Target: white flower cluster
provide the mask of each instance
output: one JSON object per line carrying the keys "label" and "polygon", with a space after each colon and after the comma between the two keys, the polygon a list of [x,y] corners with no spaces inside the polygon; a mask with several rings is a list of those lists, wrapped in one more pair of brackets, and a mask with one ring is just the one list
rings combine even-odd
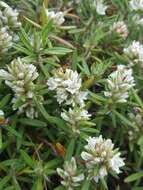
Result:
{"label": "white flower cluster", "polygon": [[89,119],[91,115],[91,114],[88,113],[88,111],[82,108],[76,108],[72,109],[70,108],[68,112],[66,111],[65,111],[61,113],[61,117],[70,124],[74,126],[74,124],[75,126],[78,122],[83,121],[89,120]]}
{"label": "white flower cluster", "polygon": [[2,12],[1,10],[1,19],[2,21],[7,27],[12,28],[18,28],[22,25],[21,24],[18,20],[19,13],[18,13],[16,9],[13,9],[7,5],[7,8],[6,6]]}
{"label": "white flower cluster", "polygon": [[57,167],[57,172],[59,176],[63,179],[61,182],[62,185],[66,187],[66,190],[74,190],[76,186],[77,187],[80,186],[81,181],[85,180],[84,179],[84,175],[82,174],[80,174],[78,173],[76,161],[74,157],[72,157],[71,161],[66,161],[64,165],[64,169],[58,168]]}
{"label": "white flower cluster", "polygon": [[93,2],[93,6],[96,7],[96,12],[100,15],[106,15],[106,11],[108,7],[109,6],[105,5],[104,0],[94,0]]}
{"label": "white flower cluster", "polygon": [[139,64],[143,67],[143,45],[141,44],[137,41],[133,41],[131,45],[129,47],[125,48],[124,49],[124,54],[129,58],[130,62],[130,66],[133,66],[138,63]]}
{"label": "white flower cluster", "polygon": [[63,12],[59,12],[55,13],[54,11],[49,11],[47,8],[46,13],[47,18],[52,20],[54,24],[58,26],[62,25],[65,21],[64,14]]}
{"label": "white flower cluster", "polygon": [[71,106],[79,105],[80,107],[84,107],[85,103],[84,102],[87,98],[88,93],[85,91],[81,91],[81,79],[78,74],[77,71],[73,71],[70,69],[66,69],[65,73],[63,70],[64,69],[60,69],[54,73],[54,77],[49,78],[49,79],[47,82],[47,84],[49,88],[49,90],[56,90],[56,97],[59,104],[62,104],[64,101],[66,105],[73,105]]}
{"label": "white flower cluster", "polygon": [[[31,64],[27,64],[23,62],[20,58],[17,59],[11,62],[10,66],[8,66],[8,71],[4,70],[5,69],[0,69],[0,78],[4,80],[5,80],[6,85],[7,85],[12,89],[14,93],[14,97],[13,102],[14,103],[19,99],[21,98],[28,99],[28,102],[24,102],[24,103],[25,104],[18,108],[20,112],[26,107],[30,104],[33,97],[34,84],[33,81],[37,79],[38,75],[38,73],[35,66]],[[28,117],[30,115],[28,111],[27,114]],[[33,111],[33,108],[30,108],[31,111]]]}
{"label": "white flower cluster", "polygon": [[123,22],[125,21],[117,21],[119,22],[114,22],[112,26],[110,27],[110,31],[113,32],[117,33],[118,35],[125,39],[127,38],[128,34],[128,29],[125,23]]}
{"label": "white flower cluster", "polygon": [[6,27],[2,27],[1,29],[0,27],[0,54],[2,54],[8,51],[12,46],[12,37],[8,32]]}
{"label": "white flower cluster", "polygon": [[143,0],[132,0],[129,2],[130,8],[131,10],[135,10],[136,11],[141,10],[142,12],[143,8]]}
{"label": "white flower cluster", "polygon": [[65,111],[61,113],[61,117],[67,122],[69,127],[71,128],[74,133],[78,134],[81,132],[78,130],[78,126],[81,121],[85,121],[90,120],[88,119],[92,116],[88,113],[88,111],[82,108],[76,108],[72,109],[70,107],[68,112],[66,111]]}
{"label": "white flower cluster", "polygon": [[135,85],[134,79],[132,75],[132,71],[131,67],[130,69],[126,68],[126,66],[122,65],[118,65],[117,68],[118,69],[110,74],[108,79],[107,80],[107,85],[108,91],[104,92],[105,96],[111,98],[113,102],[117,102],[122,103],[126,102],[129,95],[128,91]]}
{"label": "white flower cluster", "polygon": [[103,139],[102,136],[98,136],[100,137],[89,137],[87,140],[88,144],[85,146],[85,150],[87,151],[83,151],[81,154],[82,159],[85,161],[86,166],[88,170],[89,176],[90,179],[94,179],[96,183],[97,182],[101,179],[108,175],[108,173],[112,171],[118,174],[120,173],[120,167],[124,166],[125,165],[123,160],[120,156],[120,152],[117,152],[116,154],[116,150],[112,149],[114,148],[114,145],[110,139]]}
{"label": "white flower cluster", "polygon": [[15,10],[10,7],[5,3],[4,2],[0,2],[0,54],[4,53],[8,51],[8,49],[10,49],[12,45],[12,41],[15,36],[14,31],[16,29],[20,27],[22,23],[18,22],[18,17],[19,13]]}

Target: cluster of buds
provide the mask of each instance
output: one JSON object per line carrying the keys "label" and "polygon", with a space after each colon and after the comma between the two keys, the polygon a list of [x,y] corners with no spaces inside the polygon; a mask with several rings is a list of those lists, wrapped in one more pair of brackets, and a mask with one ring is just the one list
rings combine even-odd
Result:
{"label": "cluster of buds", "polygon": [[78,126],[80,122],[89,120],[90,116],[91,116],[88,112],[88,111],[82,108],[77,108],[71,109],[70,107],[69,111],[65,111],[61,113],[61,117],[67,122],[69,127],[71,128],[73,132],[78,134],[79,133],[80,133],[78,129]]}
{"label": "cluster of buds", "polygon": [[130,62],[130,66],[134,66],[136,64],[140,64],[143,68],[143,45],[141,44],[137,41],[133,41],[131,45],[128,46],[130,47],[124,48],[124,54],[129,58]]}
{"label": "cluster of buds", "polygon": [[143,126],[143,110],[142,109],[138,107],[134,107],[133,110],[134,111],[128,114],[129,116],[129,117],[134,124],[139,127],[139,128]]}
{"label": "cluster of buds", "polygon": [[14,31],[21,26],[21,24],[18,20],[18,15],[20,14],[16,11],[18,10],[13,9],[5,3],[1,1],[0,2],[0,28],[1,26],[0,33],[0,54],[2,54],[8,51],[11,46],[12,46],[12,42],[15,36]]}
{"label": "cluster of buds", "polygon": [[65,21],[64,14],[63,12],[59,12],[55,13],[54,11],[49,11],[47,8],[46,13],[46,15],[48,19],[53,21],[54,24],[58,26],[62,25]]}
{"label": "cluster of buds", "polygon": [[73,105],[71,106],[79,105],[80,107],[84,107],[85,103],[84,102],[87,98],[88,93],[85,91],[81,91],[81,79],[78,74],[77,71],[73,71],[67,68],[65,72],[63,69],[59,69],[54,73],[54,77],[49,78],[47,82],[47,84],[49,88],[49,90],[55,90],[56,92],[56,96],[55,96],[59,104],[62,104],[64,101],[66,105]]}
{"label": "cluster of buds", "polygon": [[110,74],[108,79],[107,80],[107,85],[108,91],[104,92],[105,96],[111,98],[112,102],[121,103],[122,103],[126,102],[129,95],[129,91],[135,84],[134,79],[132,75],[132,71],[131,67],[129,70],[126,66],[122,65],[118,65],[117,68],[118,69]]}
{"label": "cluster of buds", "polygon": [[93,1],[93,5],[96,9],[96,12],[100,15],[105,15],[106,13],[106,11],[108,7],[109,6],[105,5],[104,0],[95,0]]}
{"label": "cluster of buds", "polygon": [[[18,58],[11,62],[10,66],[8,66],[8,71],[4,70],[5,69],[0,69],[0,78],[4,80],[5,80],[6,85],[7,85],[11,88],[14,93],[14,97],[13,102],[14,104],[20,99],[23,103],[19,109],[20,112],[25,109],[27,110],[27,107],[31,105],[32,105],[32,100],[34,93],[35,86],[34,82],[37,78],[39,74],[38,73],[35,66],[31,64],[27,64],[22,61],[22,59]],[[34,114],[34,113],[32,114],[33,110],[33,108],[28,108],[31,110],[28,112],[27,111],[27,116],[30,116],[30,112],[29,114],[30,111],[33,116]],[[13,106],[14,108],[15,110],[15,106]]]}
{"label": "cluster of buds", "polygon": [[0,54],[2,54],[8,51],[12,46],[12,37],[8,32],[6,27],[2,27],[0,30]]}
{"label": "cluster of buds", "polygon": [[117,21],[119,22],[114,22],[112,26],[110,28],[110,32],[115,32],[116,33],[124,39],[126,39],[128,35],[128,29],[125,23],[123,22],[125,21]]}
{"label": "cluster of buds", "polygon": [[143,9],[143,0],[130,0],[129,4],[130,6],[130,8],[133,12],[133,10],[136,11],[142,11]]}
{"label": "cluster of buds", "polygon": [[98,183],[99,179],[103,179],[104,177],[108,175],[109,172],[113,172],[117,174],[121,173],[120,172],[120,167],[124,166],[124,162],[122,158],[120,156],[120,152],[117,152],[117,149],[112,149],[114,148],[114,144],[112,143],[111,139],[103,139],[102,136],[98,136],[100,137],[89,137],[87,140],[88,143],[85,147],[85,151],[82,152],[81,155],[82,158],[85,162],[86,167],[88,171],[89,177],[90,179],[94,179],[96,183],[97,181]]}
{"label": "cluster of buds", "polygon": [[128,114],[129,118],[133,124],[135,126],[131,128],[130,128],[129,132],[128,130],[129,140],[133,142],[137,142],[138,138],[139,140],[140,134],[143,132],[141,132],[143,124],[143,111],[142,109],[138,107],[135,107],[134,106],[133,111]]}
{"label": "cluster of buds", "polygon": [[61,182],[62,185],[66,187],[67,190],[73,190],[77,187],[81,185],[80,184],[84,179],[84,174],[79,173],[78,170],[75,158],[73,156],[72,159],[70,161],[66,161],[63,167],[65,169],[57,168],[57,172],[59,176],[63,179]]}

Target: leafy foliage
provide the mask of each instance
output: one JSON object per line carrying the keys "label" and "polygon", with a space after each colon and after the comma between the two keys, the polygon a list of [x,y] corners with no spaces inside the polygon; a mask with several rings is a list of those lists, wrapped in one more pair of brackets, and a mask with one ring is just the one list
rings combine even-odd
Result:
{"label": "leafy foliage", "polygon": [[[143,74],[142,66],[143,58],[142,45],[143,41],[142,36],[143,26],[142,15],[143,7],[137,7],[134,0],[58,0],[34,0],[2,0],[0,4],[0,113],[0,189],[11,190],[104,190],[108,189],[111,190],[138,190],[143,189],[143,97]],[[107,162],[102,161],[95,165],[94,170],[94,176],[89,177],[87,163],[82,159],[81,155],[89,137],[99,137],[100,134],[107,139],[111,139],[115,146],[111,151],[110,159],[104,158]],[[117,172],[106,168],[109,172],[97,182],[94,178],[99,172],[101,167],[107,164],[119,151],[116,147],[119,148],[125,163],[121,173],[117,177]],[[139,42],[135,48],[129,48],[133,41]],[[12,8],[8,11],[5,10],[7,6]],[[24,67],[19,66],[20,63],[27,65]],[[117,69],[122,65],[123,71]],[[97,148],[93,155],[97,156]],[[59,175],[57,168],[61,169]],[[15,61],[18,66],[13,66]],[[108,152],[105,145],[105,153]],[[65,177],[65,183],[61,183]],[[92,155],[94,153],[86,151]],[[134,3],[131,7],[131,1]],[[63,171],[67,171],[66,175]],[[67,165],[69,165],[69,171]],[[67,176],[71,174],[69,178]]]}

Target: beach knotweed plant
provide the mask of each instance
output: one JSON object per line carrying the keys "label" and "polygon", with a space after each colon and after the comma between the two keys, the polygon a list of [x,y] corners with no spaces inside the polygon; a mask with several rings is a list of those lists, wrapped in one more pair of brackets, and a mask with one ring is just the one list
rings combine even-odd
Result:
{"label": "beach knotweed plant", "polygon": [[143,34],[143,0],[0,0],[0,190],[143,190]]}

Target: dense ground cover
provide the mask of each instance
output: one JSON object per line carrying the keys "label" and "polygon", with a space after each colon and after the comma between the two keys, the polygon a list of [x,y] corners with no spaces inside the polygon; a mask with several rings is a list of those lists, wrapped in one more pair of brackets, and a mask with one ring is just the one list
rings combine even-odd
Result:
{"label": "dense ground cover", "polygon": [[2,0],[0,4],[0,190],[119,190],[143,190],[143,184],[143,90],[143,39],[142,35],[143,29],[143,0],[44,0]]}

